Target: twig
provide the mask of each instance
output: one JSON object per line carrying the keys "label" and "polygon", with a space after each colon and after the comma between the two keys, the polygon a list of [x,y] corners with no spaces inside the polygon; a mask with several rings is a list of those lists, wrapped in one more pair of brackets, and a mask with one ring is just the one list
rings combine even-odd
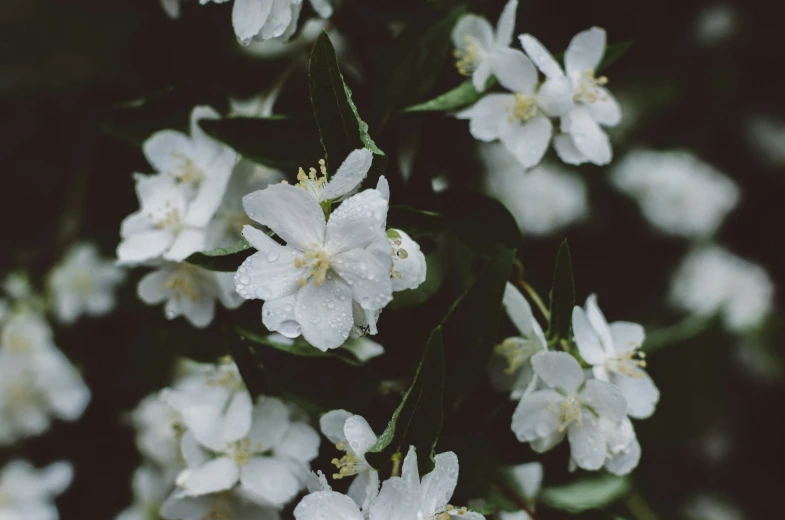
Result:
{"label": "twig", "polygon": [[531,507],[526,502],[524,498],[520,496],[516,491],[500,478],[495,478],[493,482],[505,496],[514,502],[519,507],[528,514],[531,520],[536,520],[536,517]]}

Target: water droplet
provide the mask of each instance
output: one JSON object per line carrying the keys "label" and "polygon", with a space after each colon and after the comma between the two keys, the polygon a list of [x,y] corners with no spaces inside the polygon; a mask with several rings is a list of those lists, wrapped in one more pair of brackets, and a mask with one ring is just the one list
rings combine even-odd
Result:
{"label": "water droplet", "polygon": [[274,251],[269,252],[267,256],[267,261],[272,263],[273,262],[277,261],[279,257],[280,256],[278,251],[276,250],[272,250]]}

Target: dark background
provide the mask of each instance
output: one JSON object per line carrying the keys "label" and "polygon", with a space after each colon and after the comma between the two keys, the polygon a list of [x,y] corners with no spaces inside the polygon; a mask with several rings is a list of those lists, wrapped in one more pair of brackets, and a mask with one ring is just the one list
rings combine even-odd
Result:
{"label": "dark background", "polygon": [[[119,221],[137,208],[131,172],[150,172],[138,146],[149,133],[164,127],[184,128],[192,105],[205,102],[226,111],[228,95],[251,95],[270,85],[288,61],[255,61],[238,53],[230,23],[231,5],[185,5],[181,20],[168,20],[156,0],[3,0],[0,4],[0,158],[2,167],[0,272],[24,268],[40,288],[46,273],[75,238],[95,240],[110,257],[119,239]],[[735,180],[742,192],[741,205],[725,220],[716,241],[737,254],[764,266],[778,287],[785,286],[785,170],[768,165],[747,143],[746,124],[755,113],[785,117],[785,76],[780,72],[785,4],[767,1],[729,2],[736,16],[732,39],[709,48],[696,44],[696,17],[709,2],[550,1],[521,0],[516,33],[531,32],[555,53],[564,49],[574,34],[595,24],[606,29],[610,43],[634,40],[631,50],[607,70],[612,91],[632,94],[642,114],[623,143],[614,143],[616,158],[634,143],[657,149],[688,148]],[[732,354],[739,340],[715,327],[694,338],[659,351],[648,366],[663,395],[654,418],[635,424],[643,447],[642,463],[633,475],[637,488],[661,519],[676,518],[681,506],[696,493],[709,492],[738,505],[748,518],[774,518],[781,508],[785,389],[781,379],[751,376]],[[148,308],[135,298],[135,282],[144,270],[138,268],[122,289],[119,309],[107,318],[82,320],[74,327],[56,329],[56,342],[81,368],[94,397],[82,420],[74,424],[58,423],[47,435],[22,442],[0,457],[25,456],[40,465],[62,457],[75,462],[76,482],[59,501],[63,520],[113,518],[130,500],[129,476],[140,460],[123,416],[141,397],[165,384],[175,354],[208,356],[225,345],[204,345],[211,334],[197,335],[183,321],[165,322],[161,308]],[[690,244],[657,234],[643,219],[633,203],[610,189],[601,167],[579,168],[590,187],[590,219],[551,239],[526,239],[521,257],[539,293],[547,294],[558,242],[565,236],[570,240],[579,301],[596,290],[608,318],[639,321],[651,329],[681,320],[664,304],[670,275]],[[400,139],[421,125],[425,138],[413,174],[418,181],[440,174],[463,187],[480,186],[480,171],[466,123],[440,115],[398,117],[373,138],[393,159]],[[376,76],[384,76],[382,54],[392,37],[382,20],[419,17],[422,1],[347,0],[334,21],[357,52],[366,80],[352,85],[361,114],[370,114]],[[389,351],[383,362],[371,363],[371,379],[405,378],[414,365],[427,332],[438,321],[459,289],[448,284],[425,308],[384,312],[378,339]],[[535,455],[512,439],[507,411],[496,421],[478,425],[467,419],[451,430],[438,449],[456,447],[463,463],[472,448],[480,458],[522,463]],[[783,338],[782,295],[776,292],[776,309],[758,338],[780,370]],[[305,72],[291,76],[276,112],[309,113]],[[396,403],[394,396],[356,405],[380,432]],[[568,481],[566,445],[546,455],[546,485]],[[714,464],[701,454],[701,438],[718,431],[730,442],[726,457]],[[394,203],[428,206],[428,196],[401,186],[395,166],[390,171]],[[461,79],[447,63],[433,95],[455,86]],[[476,405],[480,409],[505,403],[502,397],[482,387]],[[473,7],[495,21],[503,2],[487,0]],[[480,447],[470,441],[480,435],[493,435],[493,447]],[[241,312],[258,318],[260,302],[248,302]],[[129,108],[129,101],[143,97],[151,100],[140,110]],[[334,388],[324,369],[314,384]],[[326,449],[318,465],[334,456]]]}

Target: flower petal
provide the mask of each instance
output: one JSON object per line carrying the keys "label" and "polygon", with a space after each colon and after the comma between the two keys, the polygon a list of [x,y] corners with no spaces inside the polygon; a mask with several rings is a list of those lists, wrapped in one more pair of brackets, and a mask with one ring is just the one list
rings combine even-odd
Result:
{"label": "flower petal", "polygon": [[538,165],[548,148],[552,133],[552,125],[550,119],[541,114],[521,124],[514,125],[512,130],[501,135],[501,140],[504,145],[516,158],[523,167],[528,168]]}
{"label": "flower petal", "polygon": [[236,462],[228,457],[220,457],[209,461],[199,468],[189,468],[182,473],[178,483],[185,491],[188,496],[198,496],[227,490],[232,488],[238,480],[240,472]]}
{"label": "flower petal", "polygon": [[206,249],[206,231],[203,229],[187,228],[179,232],[176,236],[169,249],[163,255],[164,259],[176,262],[180,262],[192,254]]}
{"label": "flower petal", "polygon": [[364,511],[368,511],[371,504],[379,492],[379,478],[378,473],[374,470],[367,470],[359,473],[353,480],[348,489],[346,494]]}
{"label": "flower petal", "polygon": [[459,471],[459,464],[457,456],[452,452],[446,452],[435,455],[435,467],[432,472],[424,476],[422,480],[421,497],[421,507],[424,513],[429,514],[434,514],[444,509],[447,505],[454,492],[457,483]]}
{"label": "flower petal", "polygon": [[540,106],[547,115],[551,117],[560,117],[567,113],[574,105],[572,82],[565,76],[558,76],[556,77],[547,79],[540,87],[537,93],[537,100]]}
{"label": "flower petal", "polygon": [[587,107],[583,105],[572,108],[562,119],[562,131],[570,134],[573,142],[578,151],[594,164],[601,166],[608,164],[612,158],[612,151],[609,138],[592,117]]}
{"label": "flower petal", "polygon": [[607,454],[607,450],[605,444],[605,438],[598,425],[598,418],[585,413],[581,422],[572,422],[568,428],[568,438],[570,443],[571,453],[571,457],[579,467],[588,470],[596,470],[602,467],[605,461]]}
{"label": "flower petal", "polygon": [[171,245],[175,238],[175,234],[171,230],[165,229],[152,229],[150,230],[134,234],[124,238],[118,246],[117,250],[118,264],[122,265],[137,264],[157,258],[163,254]]}
{"label": "flower petal", "polygon": [[612,127],[618,125],[622,117],[622,111],[621,107],[613,95],[606,88],[598,87],[598,93],[597,100],[592,103],[587,104],[588,110],[595,121],[604,126]]}
{"label": "flower petal", "polygon": [[325,201],[330,200],[337,200],[351,193],[358,188],[367,175],[372,163],[372,154],[370,150],[366,149],[359,149],[351,152],[338,169],[324,188],[321,194],[321,200]]}
{"label": "flower petal", "polygon": [[272,0],[235,0],[233,8],[232,17],[233,26],[237,37],[242,43],[246,44],[250,42],[250,39],[259,34],[262,28],[265,24],[271,12],[273,5]]}
{"label": "flower petal", "polygon": [[613,421],[620,421],[625,418],[626,414],[627,405],[620,389],[609,383],[595,379],[589,379],[586,383],[580,395],[584,403],[592,408],[597,414]]}
{"label": "flower petal", "polygon": [[649,417],[653,414],[660,397],[660,392],[649,375],[644,370],[636,369],[633,376],[628,376],[621,374],[611,374],[611,382],[618,387],[626,402],[627,407],[626,410],[627,415],[636,419],[645,419]]}
{"label": "flower petal", "polygon": [[420,479],[417,456],[414,446],[410,446],[407,454],[404,459],[401,470],[401,477],[410,489],[414,489],[420,487]]}
{"label": "flower petal", "polygon": [[510,116],[510,111],[516,101],[513,94],[488,94],[471,107],[456,114],[457,119],[470,119],[469,131],[475,139],[487,142],[495,140],[500,137],[502,129],[507,127]]}
{"label": "flower petal", "polygon": [[[395,230],[400,237],[392,242],[392,290],[396,292],[401,290],[414,289],[421,285],[426,280],[427,272],[427,264],[425,256],[422,252],[418,243],[402,230]],[[378,251],[383,263],[386,262],[382,252]]]}
{"label": "flower petal", "polygon": [[265,327],[269,330],[277,332],[288,338],[295,338],[301,335],[302,327],[296,319],[295,315],[296,293],[292,295],[265,301],[262,310],[262,321]]}
{"label": "flower petal", "polygon": [[331,17],[333,12],[333,8],[329,0],[309,0],[314,10],[320,18],[326,19]]}
{"label": "flower petal", "polygon": [[482,60],[472,74],[472,82],[477,92],[484,92],[488,81],[493,71],[491,62],[488,60]]}
{"label": "flower petal", "polygon": [[350,447],[355,454],[359,455],[363,455],[377,442],[377,437],[366,420],[362,416],[354,415],[346,419],[344,426],[344,435]]}
{"label": "flower petal", "polygon": [[286,457],[295,461],[310,462],[318,456],[320,442],[320,438],[318,434],[312,427],[305,423],[299,422],[291,423],[282,441],[275,449],[276,456]]}
{"label": "flower petal", "polygon": [[553,78],[564,75],[560,66],[546,48],[535,38],[527,33],[519,37],[522,47],[528,56],[545,76],[549,78]]}
{"label": "flower petal", "polygon": [[637,323],[618,321],[610,324],[609,326],[612,339],[616,352],[624,353],[641,348],[645,340],[645,332],[643,327]]}
{"label": "flower petal", "polygon": [[565,53],[565,66],[568,76],[575,77],[580,75],[589,70],[594,71],[600,63],[605,52],[606,40],[606,34],[603,29],[596,27],[578,33],[571,41]]}
{"label": "flower petal", "polygon": [[577,360],[569,354],[565,352],[538,352],[533,356],[531,361],[536,373],[545,383],[554,388],[558,388],[570,393],[574,393],[584,381],[584,374]]}
{"label": "flower petal", "polygon": [[517,93],[529,95],[533,94],[538,80],[538,76],[537,69],[529,58],[522,52],[518,50],[509,48],[496,50],[491,57],[491,62],[493,71],[497,79],[502,86],[508,90]]}
{"label": "flower petal", "polygon": [[305,251],[316,245],[322,245],[324,241],[325,221],[323,212],[317,201],[306,191],[295,186],[284,184],[276,184],[250,194],[243,197],[243,207],[250,218],[270,228],[289,245]]}
{"label": "flower petal", "polygon": [[523,337],[529,337],[532,332],[532,323],[534,319],[529,303],[518,289],[507,281],[502,302],[508,316]]}
{"label": "flower petal", "polygon": [[176,173],[183,161],[183,158],[189,158],[193,156],[193,145],[191,139],[182,133],[172,130],[163,130],[155,133],[145,141],[142,148],[146,159],[155,170],[156,172],[167,173]]}
{"label": "flower petal", "polygon": [[291,500],[303,488],[307,475],[307,468],[291,460],[274,457],[254,457],[241,469],[240,480],[243,491],[255,498],[277,506],[282,506]]}
{"label": "flower petal", "polygon": [[575,341],[581,356],[586,362],[592,365],[599,365],[603,363],[608,354],[604,349],[599,337],[592,326],[583,308],[575,305],[572,315],[572,326]]}
{"label": "flower petal", "polygon": [[280,399],[273,397],[260,398],[254,408],[252,416],[252,425],[248,437],[252,444],[260,444],[266,449],[274,449],[282,442],[289,427],[290,410]]}
{"label": "flower petal", "polygon": [[412,518],[417,518],[417,513],[420,505],[414,501],[419,497],[401,477],[391,477],[383,483],[380,493],[372,503],[370,509],[369,520],[398,520]]}
{"label": "flower petal", "polygon": [[267,251],[262,251],[255,253],[246,259],[238,269],[234,277],[235,288],[238,294],[246,299],[274,300],[296,294],[301,288],[300,281],[305,275],[302,268],[294,267],[298,251],[288,246],[280,246],[276,244]]}
{"label": "flower petal", "polygon": [[546,438],[558,433],[559,422],[558,413],[558,404],[563,398],[560,394],[552,390],[540,390],[524,396],[520,401],[512,417],[511,428],[520,442],[534,441],[540,438]]}
{"label": "flower petal", "polygon": [[641,447],[637,439],[638,438],[634,438],[627,447],[617,454],[609,457],[605,462],[604,466],[610,473],[618,476],[622,476],[628,474],[638,465],[641,455]]}
{"label": "flower petal", "polygon": [[145,275],[140,281],[137,288],[137,294],[142,301],[148,305],[152,305],[160,303],[167,299],[168,295],[166,284],[169,277],[169,271],[165,269],[159,269]]}
{"label": "flower petal", "polygon": [[462,17],[455,26],[451,35],[453,44],[457,49],[465,53],[469,44],[474,44],[479,46],[481,52],[485,52],[493,46],[494,42],[494,32],[492,26],[486,19],[476,15],[469,14]]}
{"label": "flower petal", "polygon": [[266,40],[280,37],[283,39],[293,20],[293,12],[296,8],[298,13],[303,2],[293,3],[289,0],[272,0],[272,9],[261,31],[260,36],[262,40]]}
{"label": "flower petal", "polygon": [[185,218],[185,223],[190,226],[199,227],[206,227],[213,217],[221,204],[227,189],[231,174],[238,160],[237,152],[225,146],[220,154],[215,157],[205,168],[205,177],[201,182],[195,197],[190,203]]}
{"label": "flower petal", "polygon": [[299,502],[293,513],[296,520],[364,520],[364,516],[360,511],[357,504],[353,500],[347,496],[333,491],[320,491],[306,496]]}
{"label": "flower petal", "polygon": [[332,255],[366,247],[375,238],[384,233],[387,215],[388,203],[376,189],[367,189],[347,199],[331,214],[326,227],[324,247],[328,254]]}
{"label": "flower petal", "polygon": [[210,452],[203,448],[191,431],[186,431],[182,436],[180,443],[180,454],[184,460],[188,468],[199,468],[209,461],[211,457]]}
{"label": "flower petal", "polygon": [[503,9],[497,24],[495,43],[497,47],[509,47],[512,43],[518,4],[518,0],[509,0]]}
{"label": "flower petal", "polygon": [[312,282],[307,283],[297,294],[295,306],[295,315],[302,328],[303,337],[315,347],[323,351],[336,348],[345,342],[348,337],[354,322],[352,311],[352,292],[350,286],[338,276],[328,275],[324,282],[318,286]]}
{"label": "flower petal", "polygon": [[250,432],[253,406],[250,394],[245,391],[239,391],[234,393],[227,407],[222,419],[222,437],[226,443],[231,443],[240,440]]}
{"label": "flower petal", "polygon": [[392,284],[390,278],[390,266],[381,262],[369,251],[362,249],[355,249],[337,255],[331,259],[331,269],[337,273],[350,287],[352,291],[352,298],[360,304],[362,308],[369,310],[384,308],[392,299]]}
{"label": "flower petal", "polygon": [[193,108],[190,115],[190,134],[193,145],[193,160],[197,165],[205,170],[204,173],[209,177],[213,176],[214,161],[226,151],[231,151],[228,147],[211,137],[203,130],[199,124],[199,120],[217,120],[222,117],[216,110],[209,106],[199,105]]}
{"label": "flower petal", "polygon": [[585,306],[586,315],[593,329],[599,338],[606,353],[611,354],[615,352],[614,343],[608,323],[604,315],[598,305],[596,294],[591,294],[587,299]]}
{"label": "flower petal", "polygon": [[353,416],[351,413],[345,410],[337,409],[325,413],[320,419],[320,427],[321,431],[333,444],[337,444],[343,441],[346,441],[346,436],[344,432],[344,425],[347,419]]}
{"label": "flower petal", "polygon": [[558,156],[564,163],[572,165],[580,165],[586,163],[588,160],[576,147],[572,138],[569,134],[561,134],[553,138],[553,144]]}
{"label": "flower petal", "polygon": [[538,462],[532,462],[515,466],[510,468],[511,473],[519,485],[523,493],[524,498],[529,499],[534,499],[538,494],[541,486],[543,475],[543,466]]}

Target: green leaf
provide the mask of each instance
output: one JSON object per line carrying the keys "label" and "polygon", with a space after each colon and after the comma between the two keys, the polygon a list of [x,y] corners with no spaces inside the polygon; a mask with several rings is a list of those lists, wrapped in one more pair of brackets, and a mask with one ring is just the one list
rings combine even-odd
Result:
{"label": "green leaf", "polygon": [[235,244],[226,248],[218,248],[208,251],[194,253],[185,259],[186,262],[212,271],[233,272],[241,265],[244,260],[254,253],[254,248],[244,239],[242,239]]}
{"label": "green leaf", "polygon": [[634,41],[630,40],[628,41],[622,42],[610,45],[606,47],[604,56],[600,64],[597,68],[597,72],[598,72],[610,66],[627,53],[634,43]]}
{"label": "green leaf", "polygon": [[374,445],[368,451],[366,458],[374,467],[378,467],[398,452],[404,457],[410,446],[414,446],[417,452],[421,475],[429,472],[433,467],[434,448],[441,432],[443,420],[443,395],[445,379],[444,352],[442,329],[439,325],[432,332],[427,343],[420,363],[410,386],[387,426]]}
{"label": "green leaf", "polygon": [[[425,102],[406,107],[405,112],[444,111],[452,111],[469,106],[477,102],[485,93],[477,92],[471,80],[466,80],[458,86],[451,90]],[[495,78],[491,78],[486,85],[486,91],[496,84]]]}
{"label": "green leaf", "polygon": [[564,339],[569,340],[570,336],[572,312],[575,305],[575,289],[569,247],[565,239],[559,249],[556,260],[553,285],[551,292],[550,321],[547,335],[548,339]]}
{"label": "green leaf", "polygon": [[376,145],[368,133],[368,126],[361,118],[351,96],[351,92],[345,83],[339,68],[334,48],[327,33],[323,31],[314,44],[310,58],[309,83],[311,101],[329,171],[334,172],[348,155],[352,151],[359,148],[367,148],[379,157],[374,158],[374,167],[379,163],[384,164],[386,160],[383,153]]}
{"label": "green leaf", "polygon": [[563,486],[543,489],[540,496],[541,501],[552,508],[567,511],[573,513],[577,513],[591,509],[602,508],[608,506],[621,498],[631,490],[631,484],[628,478],[606,475],[582,480]]}
{"label": "green leaf", "polygon": [[246,158],[263,165],[277,169],[294,171],[301,166],[305,168],[315,166],[323,154],[318,142],[318,134],[310,121],[278,117],[272,118],[234,118],[218,120],[204,119],[198,122],[206,133],[230,146]]}
{"label": "green leaf", "polygon": [[364,363],[359,362],[355,357],[346,350],[342,349],[329,350],[324,352],[301,340],[292,340],[291,343],[275,341],[266,336],[255,333],[243,328],[238,327],[237,331],[242,337],[255,343],[267,346],[294,356],[317,358],[333,358],[338,359],[352,366],[360,366]]}
{"label": "green leaf", "polygon": [[466,11],[465,6],[459,6],[437,19],[426,14],[419,17],[398,35],[381,61],[380,73],[376,80],[376,84],[384,87],[377,110],[381,121],[385,122],[392,114],[405,107],[417,103],[427,96],[435,84],[443,68],[446,59],[452,46],[451,33],[456,22]]}
{"label": "green leaf", "polygon": [[405,206],[393,205],[388,210],[388,225],[390,228],[401,229],[414,238],[425,236],[433,236],[444,232],[446,226],[446,222],[444,216],[436,212],[421,210]]}

